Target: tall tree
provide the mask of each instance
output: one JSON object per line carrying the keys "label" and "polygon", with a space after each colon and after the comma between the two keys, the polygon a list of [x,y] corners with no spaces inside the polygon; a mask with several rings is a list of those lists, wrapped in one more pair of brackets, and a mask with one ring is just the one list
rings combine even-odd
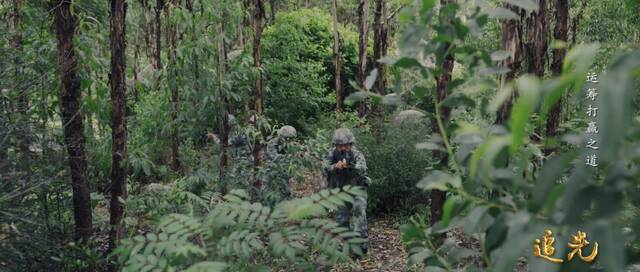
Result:
{"label": "tall tree", "polygon": [[528,64],[528,72],[537,76],[542,77],[545,71],[546,57],[548,44],[547,40],[548,24],[548,14],[547,16],[548,5],[547,0],[538,0],[538,10],[531,13],[531,14],[527,19],[527,39],[525,46]]}
{"label": "tall tree", "polygon": [[75,238],[84,241],[88,240],[92,233],[92,215],[89,184],[86,179],[87,159],[85,148],[84,127],[80,105],[81,101],[80,80],[77,74],[78,68],[73,41],[77,22],[76,15],[70,11],[72,2],[68,1],[51,0],[51,5],[54,18],[54,26],[56,34],[60,80],[60,102],[61,116],[64,133],[64,139],[69,158],[68,160],[71,178],[75,227]]}
{"label": "tall tree", "polygon": [[[254,22],[253,56],[256,70],[256,75],[254,97],[254,108],[255,114],[253,120],[254,126],[257,122],[257,120],[263,111],[262,90],[263,85],[262,78],[262,66],[261,43],[261,38],[263,30],[263,20],[265,16],[264,0],[253,0],[254,8],[253,18]],[[254,157],[254,167],[257,169],[261,164],[263,149],[262,139],[259,137],[255,140],[253,153]],[[255,185],[256,189],[262,187],[262,182],[256,178]]]}
{"label": "tall tree", "polygon": [[[561,41],[567,44],[568,40],[568,27],[569,5],[568,0],[556,0],[555,10],[556,24],[554,28],[554,39],[557,41]],[[562,112],[562,96],[560,100],[555,103],[551,109],[547,118],[546,125],[546,136],[555,136],[557,133],[557,129],[559,125],[561,110]],[[551,64],[551,70],[554,76],[559,76],[562,72],[563,61],[566,54],[566,47],[562,47],[553,49],[553,60]],[[545,149],[545,153],[549,153],[553,150]]]}
{"label": "tall tree", "polygon": [[375,0],[376,2],[374,18],[374,35],[373,56],[373,60],[378,73],[374,87],[377,93],[381,94],[385,94],[386,90],[386,64],[379,61],[383,56],[387,54],[388,45],[387,41],[388,29],[386,17],[386,11],[387,9],[385,0]]}
{"label": "tall tree", "polygon": [[[220,128],[220,137],[221,151],[219,164],[220,172],[220,180],[223,180],[228,166],[228,154],[227,154],[229,143],[230,124],[229,122],[230,106],[229,99],[224,88],[223,79],[228,71],[228,64],[226,43],[225,36],[225,26],[226,12],[222,6],[221,8],[222,12],[221,13],[219,26],[218,53],[218,77],[220,93],[222,100],[222,112]],[[226,188],[222,188],[222,192],[226,193]]]}
{"label": "tall tree", "polygon": [[27,112],[29,107],[27,93],[27,89],[22,78],[22,63],[21,59],[23,55],[21,54],[22,48],[22,31],[21,27],[22,17],[21,10],[22,0],[13,0],[13,6],[10,15],[10,21],[11,27],[14,32],[11,38],[11,45],[15,52],[13,55],[14,75],[16,82],[15,86],[18,91],[16,107],[19,115],[19,129],[18,133],[19,139],[19,148],[21,155],[21,162],[24,174],[23,179],[23,184],[28,184],[30,177],[30,154],[29,147],[30,143],[29,138],[29,121]]}
{"label": "tall tree", "polygon": [[[365,86],[367,62],[368,27],[369,7],[369,0],[360,0],[358,9],[359,27],[359,86],[361,91],[366,91]],[[363,117],[366,113],[366,106],[367,102],[365,98],[360,104],[358,108],[358,113],[359,117]]]}
{"label": "tall tree", "polygon": [[343,112],[343,98],[341,82],[341,63],[340,40],[340,35],[338,27],[337,6],[337,0],[332,0],[331,9],[332,13],[333,29],[334,44],[333,45],[333,52],[334,62],[333,60],[334,68],[334,82],[336,98],[336,112]]}
{"label": "tall tree", "polygon": [[179,102],[178,73],[176,55],[177,29],[176,23],[171,18],[171,10],[176,7],[177,0],[170,0],[164,7],[166,22],[166,36],[168,51],[168,66],[167,73],[168,83],[171,94],[171,119],[173,124],[173,128],[171,136],[171,169],[174,171],[179,171],[181,167],[179,155],[180,135],[179,125],[177,121],[178,120]]}
{"label": "tall tree", "polygon": [[165,0],[157,0],[154,8],[155,14],[155,29],[154,34],[155,42],[155,46],[153,46],[153,61],[152,63],[155,69],[158,70],[162,68],[161,55],[161,28],[162,22],[161,24],[162,11],[165,5]]}
{"label": "tall tree", "polygon": [[115,249],[117,241],[122,237],[123,232],[121,226],[124,210],[120,200],[122,198],[126,198],[126,182],[127,170],[124,163],[127,158],[127,136],[126,113],[126,54],[126,0],[111,0],[111,6],[110,10],[111,18],[111,35],[110,39],[111,47],[111,71],[109,77],[110,81],[112,112],[112,121],[111,125],[112,135],[112,158],[111,177],[110,222],[111,227],[109,241],[109,252]]}
{"label": "tall tree", "polygon": [[[441,115],[442,123],[446,123],[450,115],[450,108],[442,104],[447,97],[447,87],[451,79],[454,63],[454,57],[452,51],[452,45],[447,42],[443,42],[442,51],[445,54],[441,66],[441,73],[436,76],[436,106]],[[432,190],[430,197],[431,201],[431,224],[440,221],[442,218],[444,204],[446,200],[446,191]],[[437,155],[440,160],[440,165],[446,166],[449,158],[447,152],[438,152]],[[441,7],[454,3],[455,0],[440,0]],[[447,18],[446,21],[450,24],[452,24],[452,18]],[[444,138],[444,132],[440,131],[440,135]]]}
{"label": "tall tree", "polygon": [[[502,39],[501,41],[503,50],[509,52],[509,56],[501,63],[503,67],[510,70],[502,76],[502,82],[508,82],[515,78],[516,73],[520,67],[520,59],[522,42],[521,41],[521,29],[520,18],[513,19],[508,19],[503,21],[501,27]],[[513,90],[507,99],[498,110],[495,122],[497,124],[504,124],[508,120],[513,103],[515,99],[515,93]],[[520,14],[520,9],[516,6],[506,3],[505,4],[505,9],[511,10],[516,14]]]}

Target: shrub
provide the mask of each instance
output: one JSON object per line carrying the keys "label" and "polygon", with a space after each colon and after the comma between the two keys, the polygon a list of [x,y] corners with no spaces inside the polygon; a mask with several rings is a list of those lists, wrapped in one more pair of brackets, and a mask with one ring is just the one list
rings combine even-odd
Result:
{"label": "shrub", "polygon": [[[330,110],[335,103],[335,97],[332,93],[332,55],[333,38],[331,17],[325,12],[319,9],[304,9],[295,11],[279,13],[273,25],[265,30],[263,36],[263,47],[266,77],[265,108],[266,115],[277,122],[295,125],[299,127],[309,119],[315,119],[320,112]],[[341,35],[343,82],[347,83],[349,78],[354,78],[357,67],[357,34],[352,30],[341,28]],[[351,91],[345,83],[347,93]]]}
{"label": "shrub", "polygon": [[423,141],[430,133],[429,124],[424,121],[416,120],[409,123],[389,122],[381,125],[380,139],[376,139],[371,133],[357,133],[357,146],[364,154],[367,161],[368,174],[372,181],[368,189],[369,197],[368,210],[373,213],[382,212],[402,211],[410,214],[416,212],[417,204],[428,202],[428,194],[415,190],[415,184],[423,177],[427,167],[430,163],[430,154],[423,150],[416,150],[416,144]]}

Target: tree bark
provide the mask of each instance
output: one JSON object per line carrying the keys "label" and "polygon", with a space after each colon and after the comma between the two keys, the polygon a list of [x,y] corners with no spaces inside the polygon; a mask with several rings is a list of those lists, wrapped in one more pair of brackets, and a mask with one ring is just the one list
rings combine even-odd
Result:
{"label": "tree bark", "polygon": [[179,125],[177,121],[179,108],[179,90],[177,81],[178,77],[176,63],[176,49],[177,27],[174,22],[171,21],[171,9],[176,6],[176,0],[170,0],[164,7],[166,21],[166,35],[168,50],[168,67],[167,71],[169,86],[171,93],[171,118],[173,125],[173,130],[171,136],[171,169],[174,171],[178,171],[181,169],[181,165],[179,156],[180,136]]}
{"label": "tree bark", "polygon": [[161,28],[162,22],[161,24],[162,11],[165,5],[165,0],[157,0],[156,5],[154,9],[155,13],[155,29],[154,33],[155,43],[153,55],[153,66],[156,70],[160,70],[162,68],[161,53]]}
{"label": "tree bark", "polygon": [[[454,56],[450,51],[452,44],[445,42],[443,47],[445,52],[450,52],[445,55],[442,65],[442,73],[436,77],[436,107],[439,107],[443,124],[446,124],[450,115],[450,107],[442,106],[442,102],[447,98],[447,86],[451,80],[451,77],[454,64]],[[431,226],[442,219],[444,202],[446,202],[446,191],[432,190],[430,198],[431,198]],[[447,152],[439,152],[436,154],[440,160],[440,165],[446,166],[449,158]],[[453,3],[454,0],[441,0],[440,3],[443,6]],[[440,131],[440,135],[444,138],[442,131]],[[447,19],[450,24],[452,19]]]}
{"label": "tree bark", "polygon": [[[264,4],[263,0],[253,0],[254,8],[254,14],[253,18],[254,22],[253,56],[257,75],[256,76],[254,98],[254,107],[255,115],[253,119],[254,126],[255,125],[259,116],[262,115],[263,110],[262,91],[263,84],[262,81],[262,72],[261,39],[263,28],[263,21],[265,14]],[[261,164],[263,149],[262,139],[259,137],[255,140],[253,153],[254,157],[254,172],[257,172],[257,169]],[[257,178],[253,186],[256,188],[262,188],[262,181]]]}
{"label": "tree bark", "polygon": [[583,16],[584,11],[586,7],[587,2],[586,0],[582,0],[581,3],[581,7],[578,11],[578,12],[572,21],[571,27],[572,37],[571,46],[575,45],[577,40],[577,35],[578,27]]}
{"label": "tree bark", "polygon": [[532,13],[527,22],[527,40],[525,47],[527,52],[528,66],[528,72],[540,77],[544,76],[546,60],[547,46],[547,39],[548,19],[547,15],[548,5],[546,0],[538,0],[538,11]]}
{"label": "tree bark", "polygon": [[250,17],[251,11],[251,2],[249,2],[253,0],[242,0],[243,8],[242,24],[242,28],[240,32],[241,36],[241,44],[244,49],[248,45],[249,33],[249,29],[251,21],[251,15]]}
{"label": "tree bark", "polygon": [[[148,0],[140,0],[143,10],[145,18],[145,29],[144,33],[145,49],[145,53],[147,57],[150,61],[155,62],[155,52],[154,45],[155,40],[154,35],[154,25],[153,19],[151,14],[151,10],[149,5]],[[151,64],[154,66],[155,68],[155,64]]]}
{"label": "tree bark", "polygon": [[[223,105],[220,128],[220,137],[221,151],[219,165],[220,170],[219,175],[220,180],[223,181],[225,176],[228,165],[228,153],[230,125],[229,123],[230,105],[229,100],[225,91],[222,86],[223,86],[222,82],[228,68],[227,53],[226,43],[224,38],[225,34],[225,23],[226,13],[222,12],[219,32],[221,36],[218,42],[218,58],[219,62],[218,66],[220,86],[219,88],[222,98]],[[221,188],[221,193],[226,193],[226,188]]]}
{"label": "tree bark", "polygon": [[80,80],[77,74],[78,68],[73,41],[77,22],[77,17],[69,11],[71,3],[67,1],[52,0],[51,4],[54,17],[54,26],[56,34],[58,55],[59,70],[61,83],[60,96],[61,117],[64,131],[64,140],[69,156],[68,160],[72,184],[75,228],[75,240],[87,241],[92,234],[92,215],[89,184],[86,179],[87,159],[85,148],[84,129],[80,105],[81,101]]}
{"label": "tree bark", "polygon": [[[504,20],[502,23],[502,48],[510,53],[509,57],[503,61],[502,66],[509,69],[510,71],[503,75],[502,82],[508,82],[514,79],[517,72],[520,67],[520,59],[522,42],[521,41],[521,31],[520,18],[516,19]],[[495,124],[504,124],[509,118],[511,109],[515,100],[515,89],[503,104],[502,104],[497,113]],[[520,10],[518,7],[505,3],[505,8],[512,11],[516,14],[520,14]]]}
{"label": "tree bark", "polygon": [[13,56],[14,70],[14,78],[16,82],[16,88],[18,91],[16,108],[19,115],[18,128],[19,148],[21,155],[21,166],[24,174],[22,177],[24,186],[30,183],[30,152],[29,148],[30,144],[30,121],[28,117],[28,110],[29,106],[26,87],[21,83],[25,81],[22,77],[22,34],[21,23],[22,19],[21,10],[22,0],[13,0],[13,7],[10,15],[11,27],[15,34],[11,38],[11,45],[15,52]]}
{"label": "tree bark", "polygon": [[374,19],[374,36],[373,57],[378,74],[375,84],[375,89],[378,94],[386,95],[386,64],[381,62],[380,59],[387,54],[387,36],[388,30],[386,16],[386,4],[385,0],[376,0],[375,14]]}
{"label": "tree bark", "polygon": [[[365,84],[366,77],[367,59],[368,30],[369,1],[370,0],[360,0],[358,11],[359,23],[359,86],[361,91],[366,91]],[[361,119],[366,114],[367,108],[366,110],[367,99],[365,98],[360,104],[358,108],[358,115]]]}
{"label": "tree bark", "polygon": [[332,0],[332,6],[331,6],[333,26],[333,35],[334,39],[333,52],[334,62],[333,60],[334,68],[334,85],[336,97],[336,112],[343,112],[343,98],[341,82],[341,63],[340,40],[340,35],[338,27],[337,8],[337,0]]}
{"label": "tree bark", "polygon": [[111,126],[112,134],[112,158],[111,181],[110,218],[110,223],[111,227],[110,231],[108,252],[112,252],[115,248],[118,240],[122,238],[123,230],[121,223],[124,212],[124,208],[120,202],[120,198],[126,198],[126,182],[127,170],[124,162],[127,160],[127,136],[126,113],[126,28],[126,0],[111,0],[111,66],[110,81],[112,112],[112,122]]}
{"label": "tree bark", "polygon": [[[566,43],[568,40],[568,27],[569,5],[568,0],[556,0],[556,24],[554,30],[554,39],[558,41],[562,41]],[[562,97],[559,99],[552,107],[547,118],[546,127],[546,134],[549,138],[557,135],[557,130],[559,125],[561,110],[562,112]],[[559,76],[562,72],[563,61],[566,54],[566,47],[553,49],[553,61],[551,65],[551,71],[554,76]],[[544,152],[548,155],[554,150],[548,148]]]}

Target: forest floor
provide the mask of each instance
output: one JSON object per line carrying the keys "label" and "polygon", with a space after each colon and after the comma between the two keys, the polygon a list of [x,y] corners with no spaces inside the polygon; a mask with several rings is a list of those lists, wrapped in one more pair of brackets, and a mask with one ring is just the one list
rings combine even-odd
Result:
{"label": "forest floor", "polygon": [[[335,267],[331,271],[339,272],[354,271],[373,271],[398,272],[407,270],[406,264],[407,256],[400,240],[400,233],[399,226],[395,223],[393,219],[387,216],[369,218],[368,227],[369,225],[369,249],[367,255],[350,263],[341,264]],[[313,174],[305,175],[306,182],[301,185],[295,183],[291,183],[293,194],[295,196],[306,196],[320,191],[323,186],[324,181],[318,172]]]}

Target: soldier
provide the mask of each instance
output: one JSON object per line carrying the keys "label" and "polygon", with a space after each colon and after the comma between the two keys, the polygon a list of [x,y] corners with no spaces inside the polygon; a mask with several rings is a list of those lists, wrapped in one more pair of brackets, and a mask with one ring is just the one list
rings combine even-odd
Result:
{"label": "soldier", "polygon": [[277,133],[276,137],[269,141],[267,147],[267,160],[273,160],[279,155],[285,154],[286,150],[286,146],[288,142],[292,140],[297,136],[297,132],[295,128],[289,125],[285,125],[280,128]]}
{"label": "soldier", "polygon": [[[354,185],[368,187],[369,183],[369,179],[366,175],[367,168],[365,159],[362,153],[353,146],[355,142],[355,137],[349,129],[343,128],[339,128],[333,133],[332,142],[334,147],[325,158],[324,176],[327,177],[328,187],[333,188],[341,187],[347,185]],[[349,228],[359,233],[364,238],[368,238],[368,231],[366,215],[367,197],[357,196],[352,203],[338,209],[336,213],[336,220],[339,225]],[[361,245],[362,250],[366,255],[368,246],[366,242]]]}
{"label": "soldier", "polygon": [[292,157],[289,151],[293,151],[288,147],[292,146],[292,140],[296,137],[297,133],[294,127],[286,125],[278,129],[276,136],[268,141],[266,151],[266,167],[270,170],[265,172],[263,199],[263,203],[271,204],[275,204],[285,199],[289,199],[291,196],[290,182],[292,178],[292,173],[290,165],[292,162]]}

